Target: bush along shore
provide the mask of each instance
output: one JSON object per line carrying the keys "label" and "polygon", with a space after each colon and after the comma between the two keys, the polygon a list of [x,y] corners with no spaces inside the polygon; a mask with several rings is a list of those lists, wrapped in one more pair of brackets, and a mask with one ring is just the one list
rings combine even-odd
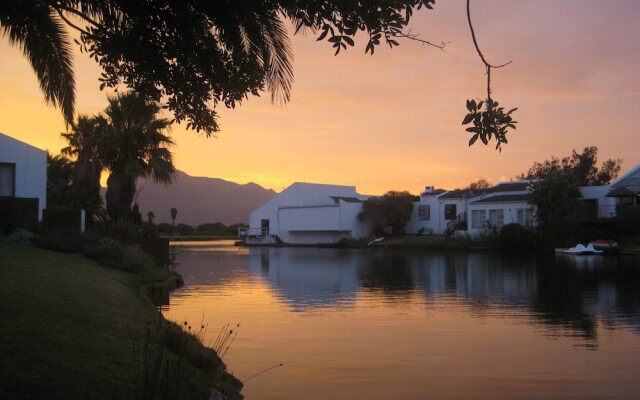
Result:
{"label": "bush along shore", "polygon": [[201,344],[206,330],[203,322],[193,329],[189,321],[179,325],[166,320],[155,306],[167,302],[169,291],[182,285],[182,277],[165,265],[159,265],[135,246],[124,246],[112,239],[91,237],[87,235],[52,235],[36,237],[19,232],[0,242],[0,311],[4,321],[0,334],[0,391],[2,399],[230,399],[242,399],[242,383],[230,374],[215,350]]}

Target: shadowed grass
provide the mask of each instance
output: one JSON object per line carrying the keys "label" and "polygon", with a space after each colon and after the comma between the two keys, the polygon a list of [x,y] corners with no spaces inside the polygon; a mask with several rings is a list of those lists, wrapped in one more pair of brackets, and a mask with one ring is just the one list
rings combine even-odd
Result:
{"label": "shadowed grass", "polygon": [[[147,297],[139,295],[141,276],[99,266],[94,262],[77,255],[68,255],[20,245],[0,242],[0,314],[2,318],[0,332],[0,391],[2,399],[134,399],[141,383],[136,380],[144,366],[131,352],[136,342],[145,343],[145,322],[155,319],[178,331],[178,326],[166,323]],[[222,362],[210,370],[199,370],[187,356],[180,354],[185,360],[184,374],[190,376],[201,375],[202,379],[181,389],[177,398],[201,398],[208,394],[207,384],[212,385],[212,377],[224,375]]]}

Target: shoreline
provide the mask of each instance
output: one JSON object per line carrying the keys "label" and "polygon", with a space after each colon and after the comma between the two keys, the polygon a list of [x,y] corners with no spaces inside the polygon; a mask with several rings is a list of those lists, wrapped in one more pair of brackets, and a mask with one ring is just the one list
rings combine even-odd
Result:
{"label": "shoreline", "polygon": [[0,292],[3,298],[0,309],[5,318],[0,336],[3,357],[0,366],[0,386],[6,399],[30,398],[101,399],[124,398],[130,399],[149,398],[149,394],[174,393],[171,398],[182,399],[195,398],[242,399],[242,383],[228,372],[224,363],[213,350],[204,346],[195,332],[166,319],[154,304],[154,297],[166,298],[169,292],[182,284],[181,276],[166,267],[135,274],[101,266],[77,254],[65,254],[13,243],[0,242]]}

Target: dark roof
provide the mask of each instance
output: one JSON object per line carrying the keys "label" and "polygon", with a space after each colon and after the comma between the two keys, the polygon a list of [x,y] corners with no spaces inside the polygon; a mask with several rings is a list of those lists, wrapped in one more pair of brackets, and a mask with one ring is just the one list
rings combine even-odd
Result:
{"label": "dark roof", "polygon": [[608,192],[606,196],[609,197],[620,197],[635,196],[640,195],[640,190],[637,188],[618,187]]}
{"label": "dark roof", "polygon": [[469,189],[458,189],[450,191],[449,191],[440,196],[439,199],[459,199],[468,197],[473,196],[474,192],[473,190]]}
{"label": "dark roof", "polygon": [[531,195],[527,194],[507,194],[505,195],[498,195],[486,198],[472,202],[471,204],[491,203],[506,202],[524,202],[529,201]]}
{"label": "dark roof", "polygon": [[487,189],[485,193],[495,193],[502,192],[519,191],[523,191],[528,190],[529,182],[506,182],[508,183],[503,183]]}
{"label": "dark roof", "polygon": [[346,202],[349,203],[361,203],[365,201],[355,197],[331,196],[330,196],[333,200],[337,201],[341,200]]}
{"label": "dark roof", "polygon": [[425,191],[421,193],[421,195],[426,196],[430,196],[439,195],[446,192],[446,190],[442,189],[435,189],[435,190],[428,192]]}

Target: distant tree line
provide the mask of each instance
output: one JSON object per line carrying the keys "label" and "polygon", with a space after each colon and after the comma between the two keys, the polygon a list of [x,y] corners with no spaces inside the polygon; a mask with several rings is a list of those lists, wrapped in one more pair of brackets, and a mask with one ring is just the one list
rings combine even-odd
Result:
{"label": "distant tree line", "polygon": [[168,236],[173,235],[188,236],[192,235],[211,236],[237,236],[238,232],[238,228],[245,227],[247,225],[238,223],[238,224],[227,225],[217,222],[215,223],[206,223],[195,226],[196,227],[190,225],[181,223],[177,224],[163,223],[157,224],[157,229],[159,234]]}

